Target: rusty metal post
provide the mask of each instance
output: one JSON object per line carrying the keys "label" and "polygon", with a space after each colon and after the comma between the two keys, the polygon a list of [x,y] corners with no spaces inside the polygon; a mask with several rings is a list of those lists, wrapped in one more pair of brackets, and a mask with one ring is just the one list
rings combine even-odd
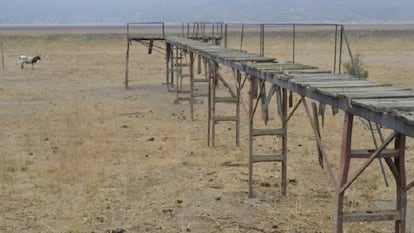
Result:
{"label": "rusty metal post", "polygon": [[128,75],[129,65],[129,52],[130,48],[129,31],[129,24],[127,24],[127,48],[126,55],[125,72],[125,78],[124,83],[126,90],[128,87],[128,77],[129,73]]}
{"label": "rusty metal post", "polygon": [[254,84],[255,80],[252,78],[248,81],[250,81],[250,89],[248,93],[249,97],[248,103],[249,111],[249,137],[248,135],[249,144],[248,151],[249,149],[248,168],[248,195],[251,199],[253,196],[253,182],[252,178],[253,168],[253,132],[252,134],[253,128],[253,118],[254,114],[253,105],[253,100],[255,95],[254,92],[255,91]]}
{"label": "rusty metal post", "polygon": [[406,233],[406,222],[407,200],[407,196],[405,162],[405,152],[406,136],[401,134],[397,134],[395,141],[395,147],[398,151],[398,156],[394,160],[395,165],[398,171],[398,176],[394,178],[396,178],[396,193],[397,197],[396,202],[396,208],[400,213],[400,220],[395,221],[395,233]]}
{"label": "rusty metal post", "polygon": [[338,182],[335,188],[334,211],[334,233],[343,233],[343,202],[344,198],[345,190],[341,191],[342,186],[347,183],[350,162],[351,156],[350,158],[352,139],[353,117],[352,113],[345,112],[343,127],[343,131],[341,151],[341,155],[339,167],[339,173]]}
{"label": "rusty metal post", "polygon": [[190,51],[189,54],[189,64],[190,82],[190,106],[191,116],[191,120],[194,121],[194,63],[195,59],[194,57],[194,53]]}
{"label": "rusty metal post", "polygon": [[237,88],[236,92],[237,96],[236,111],[236,146],[240,146],[240,108],[241,90],[241,73],[238,69],[237,72],[237,79],[236,88]]}
{"label": "rusty metal post", "polygon": [[212,96],[212,89],[215,87],[212,87],[213,83],[214,83],[212,80],[212,65],[210,61],[206,61],[207,69],[208,87],[208,146],[210,146],[211,136],[211,118],[212,112],[211,114]]}
{"label": "rusty metal post", "polygon": [[338,29],[338,25],[335,25],[335,31],[334,38],[335,36],[334,43],[334,60],[333,73],[336,74],[336,70],[337,56],[337,39]]}
{"label": "rusty metal post", "polygon": [[[171,88],[175,87],[174,86],[174,49],[173,45],[170,44],[170,71],[169,69],[170,73],[170,76]],[[172,89],[171,91],[173,91]]]}
{"label": "rusty metal post", "polygon": [[295,63],[295,57],[296,41],[296,25],[294,24],[293,23],[292,39],[292,62]]}
{"label": "rusty metal post", "polygon": [[3,43],[4,42],[0,41],[0,49],[2,64],[2,70],[4,71],[5,70],[4,57]]}
{"label": "rusty metal post", "polygon": [[166,62],[166,82],[167,90],[169,90],[170,86],[170,74],[169,65],[171,57],[170,58],[171,54],[171,45],[168,43],[166,43],[166,58],[165,56]]}
{"label": "rusty metal post", "polygon": [[282,178],[281,176],[282,182],[282,195],[286,197],[287,189],[287,146],[288,148],[287,141],[287,127],[288,123],[287,119],[288,107],[288,96],[287,89],[282,89],[282,114],[281,118],[282,122],[282,128],[283,132],[282,141]]}
{"label": "rusty metal post", "polygon": [[213,74],[212,78],[211,97],[211,107],[212,125],[211,133],[212,135],[212,146],[215,147],[215,108],[216,102],[215,104],[216,90],[217,76],[217,70],[218,68],[216,63],[212,62],[212,74]]}
{"label": "rusty metal post", "polygon": [[227,39],[228,31],[228,24],[225,24],[224,33],[224,47],[227,48],[227,46],[228,40],[227,42],[228,38]]}

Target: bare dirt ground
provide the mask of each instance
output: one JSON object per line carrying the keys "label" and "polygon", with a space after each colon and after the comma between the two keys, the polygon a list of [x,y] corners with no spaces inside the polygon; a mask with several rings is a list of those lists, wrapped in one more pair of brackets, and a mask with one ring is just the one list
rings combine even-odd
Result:
{"label": "bare dirt ground", "polygon": [[[215,149],[207,146],[207,118],[206,103],[196,104],[195,121],[190,120],[188,104],[174,104],[175,96],[160,83],[165,81],[163,56],[156,53],[147,56],[145,49],[137,45],[133,46],[130,67],[131,87],[128,91],[123,88],[125,40],[122,36],[105,33],[93,34],[72,32],[67,34],[28,32],[3,33],[6,65],[5,70],[0,72],[0,232],[266,232],[332,232],[333,188],[327,172],[318,166],[314,137],[302,107],[289,124],[288,155],[288,195],[284,198],[280,192],[280,164],[255,165],[255,189],[258,197],[251,199],[247,198],[247,121],[243,112],[242,119],[242,147],[235,147],[233,124],[221,124],[217,126],[217,140]],[[414,34],[403,31],[395,34],[359,33],[351,36],[353,49],[362,55],[372,79],[413,87]],[[394,190],[391,174],[386,172],[392,185],[385,187],[378,163],[374,163],[346,194],[346,208],[351,210],[392,206]],[[327,144],[327,150],[336,165],[340,147],[342,114],[332,116],[328,110],[326,125],[322,133]],[[317,44],[318,38],[314,38],[310,43],[300,47],[305,55],[298,58],[307,64],[328,60],[332,49]],[[392,223],[356,223],[345,225],[346,232],[392,232]],[[15,63],[19,54],[39,54],[43,59],[33,68],[20,69]],[[357,120],[355,146],[372,145],[369,133],[362,122]],[[409,180],[414,178],[413,142],[410,138],[407,149],[407,168]],[[409,232],[414,232],[413,215],[414,195],[412,189],[409,193]],[[271,139],[258,142],[262,148],[277,147],[277,141]]]}

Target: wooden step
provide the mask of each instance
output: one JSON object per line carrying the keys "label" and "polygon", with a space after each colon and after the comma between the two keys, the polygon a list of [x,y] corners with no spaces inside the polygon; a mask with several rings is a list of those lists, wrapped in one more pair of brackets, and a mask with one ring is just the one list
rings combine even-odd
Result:
{"label": "wooden step", "polygon": [[[350,156],[353,158],[369,158],[375,151],[375,149],[359,149],[357,150],[352,150]],[[399,151],[396,149],[384,149],[378,156],[378,158],[386,158],[397,157]]]}
{"label": "wooden step", "polygon": [[208,93],[203,93],[199,92],[201,93],[198,92],[197,93],[193,93],[193,97],[208,97]]}
{"label": "wooden step", "polygon": [[282,155],[252,155],[252,161],[253,163],[260,162],[282,162],[283,160],[283,159]]}
{"label": "wooden step", "polygon": [[284,133],[283,129],[252,129],[252,136],[280,136],[284,135]]}
{"label": "wooden step", "polygon": [[236,103],[238,102],[238,98],[236,97],[215,97],[214,99],[216,103]]}
{"label": "wooden step", "polygon": [[237,119],[237,117],[235,116],[213,116],[214,122],[223,121],[236,121]]}
{"label": "wooden step", "polygon": [[343,220],[346,222],[360,222],[385,221],[392,221],[401,220],[401,215],[399,211],[395,210],[376,210],[374,211],[353,212],[345,213],[343,215]]}
{"label": "wooden step", "polygon": [[180,94],[188,94],[191,92],[188,90],[177,90],[176,92]]}
{"label": "wooden step", "polygon": [[179,74],[178,73],[179,77],[183,78],[186,77],[190,77],[190,74]]}
{"label": "wooden step", "polygon": [[202,78],[200,78],[196,79],[196,78],[192,80],[196,83],[208,82],[208,79]]}
{"label": "wooden step", "polygon": [[186,63],[177,63],[179,64],[175,64],[175,66],[180,67],[184,67],[189,65]]}
{"label": "wooden step", "polygon": [[192,99],[189,97],[178,97],[177,96],[176,101],[189,101]]}

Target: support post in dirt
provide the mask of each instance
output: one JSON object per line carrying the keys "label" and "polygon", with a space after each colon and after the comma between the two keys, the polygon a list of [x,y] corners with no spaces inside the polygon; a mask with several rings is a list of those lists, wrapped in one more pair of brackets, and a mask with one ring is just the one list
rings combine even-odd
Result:
{"label": "support post in dirt", "polygon": [[2,64],[2,69],[4,72],[5,67],[4,69],[4,59],[3,44],[1,40],[0,42],[0,49]]}
{"label": "support post in dirt", "polygon": [[[343,226],[345,222],[362,222],[385,221],[393,221],[395,226],[394,233],[405,233],[406,231],[407,192],[409,188],[406,181],[405,160],[405,150],[406,136],[400,133],[394,131],[377,149],[373,150],[368,149],[358,150],[351,150],[352,145],[351,138],[352,140],[353,117],[351,113],[345,112],[341,153],[338,182],[335,188],[334,213],[334,232],[339,233],[343,233]],[[363,211],[347,213],[343,213],[343,205],[345,192],[350,186],[365,170],[376,158],[384,158],[395,180],[396,188],[396,208],[389,210]],[[349,177],[350,163],[353,158],[361,159],[365,157],[366,161],[357,169],[357,171]],[[394,139],[394,149],[385,149]]]}
{"label": "support post in dirt", "polygon": [[129,24],[127,24],[127,48],[126,55],[125,72],[125,77],[124,84],[126,89],[128,89],[128,77],[129,61],[129,52],[130,48],[129,31]]}
{"label": "support post in dirt", "polygon": [[168,43],[166,43],[166,58],[165,56],[166,62],[166,82],[167,90],[171,89],[170,88],[170,84],[172,87],[172,81],[170,81],[170,60],[174,58],[171,57],[171,51],[172,53],[171,45]]}
{"label": "support post in dirt", "polygon": [[[194,63],[195,57],[194,53],[190,51],[189,54],[189,65],[190,91],[190,104],[191,120],[194,121],[194,101],[195,103],[194,94]],[[200,67],[200,66],[201,65],[197,66]]]}
{"label": "support post in dirt", "polygon": [[343,229],[343,208],[344,192],[340,192],[340,188],[347,182],[350,163],[350,156],[352,141],[353,115],[347,112],[346,112],[344,117],[343,132],[342,140],[341,155],[339,171],[338,184],[336,188],[335,194],[334,213],[334,228],[336,233],[342,233]]}
{"label": "support post in dirt", "polygon": [[[254,114],[253,109],[253,103],[255,96],[255,85],[254,83],[255,81],[253,78],[249,79],[250,87],[250,88],[248,92],[249,97],[248,102],[248,106],[249,112],[248,110],[249,130],[249,141],[251,141],[253,137],[252,130],[253,132],[253,118]],[[252,182],[253,174],[253,158],[251,154],[253,150],[253,144],[249,142],[249,146],[248,148],[249,152],[248,165],[248,195],[251,199],[253,196],[253,180]]]}

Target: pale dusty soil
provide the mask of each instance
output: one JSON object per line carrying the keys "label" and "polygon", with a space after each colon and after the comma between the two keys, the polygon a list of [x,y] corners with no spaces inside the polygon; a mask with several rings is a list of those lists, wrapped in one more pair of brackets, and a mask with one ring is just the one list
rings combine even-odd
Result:
{"label": "pale dusty soil", "polygon": [[[246,115],[242,109],[242,147],[235,147],[233,124],[221,124],[217,126],[216,148],[207,147],[207,121],[206,100],[196,105],[195,121],[190,121],[189,104],[174,104],[175,94],[167,92],[162,83],[165,79],[163,57],[157,54],[147,55],[143,47],[133,44],[130,66],[131,88],[126,91],[123,86],[125,42],[122,38],[103,38],[88,39],[81,36],[69,39],[42,37],[24,40],[24,35],[20,35],[13,41],[9,40],[4,43],[6,64],[5,71],[0,71],[0,232],[104,232],[110,230],[133,232],[332,232],[333,188],[327,172],[318,166],[314,138],[302,106],[289,124],[288,155],[288,195],[284,198],[280,192],[280,164],[255,165],[255,189],[258,197],[251,199],[247,197],[247,127]],[[396,37],[387,42],[384,38],[364,38],[353,43],[355,50],[363,55],[373,79],[397,83],[414,87],[412,79],[414,55],[412,38]],[[386,189],[376,161],[346,194],[346,209],[375,208],[392,205],[394,191],[393,184]],[[342,113],[332,116],[328,107],[323,134],[332,163],[336,166],[341,141]],[[345,224],[346,232],[392,232],[392,223],[361,224]],[[18,55],[40,53],[42,59],[32,70],[29,65],[23,70],[14,64]],[[360,121],[356,120],[355,146],[372,145],[369,133]],[[324,62],[331,49],[324,50],[318,47],[314,50],[309,49],[303,58],[305,64],[320,59]],[[410,138],[407,150],[407,166],[409,181],[414,178],[413,144]],[[257,142],[259,150],[278,150],[279,141],[275,139],[264,139]],[[414,232],[413,217],[414,193],[409,193],[410,232]],[[231,82],[231,71],[222,70]],[[230,112],[225,106],[220,106],[221,111]],[[354,171],[358,163],[352,163]],[[382,41],[381,48],[375,46]]]}

